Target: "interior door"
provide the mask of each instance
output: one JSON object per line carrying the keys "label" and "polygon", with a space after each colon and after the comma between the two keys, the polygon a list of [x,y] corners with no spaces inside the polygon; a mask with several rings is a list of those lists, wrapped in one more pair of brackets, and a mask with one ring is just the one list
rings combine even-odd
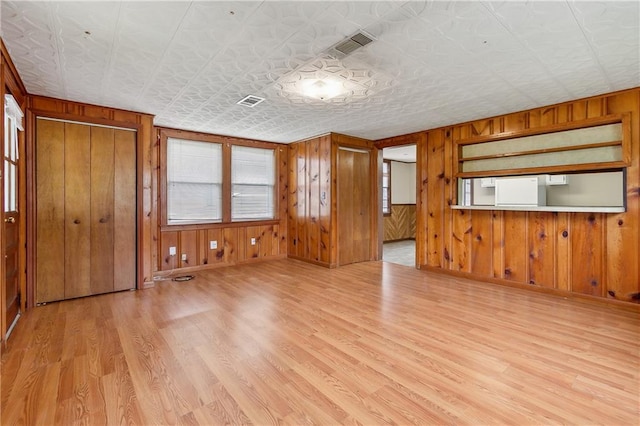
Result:
{"label": "interior door", "polygon": [[19,263],[20,218],[18,202],[18,130],[15,123],[11,123],[12,119],[5,117],[5,125],[4,164],[3,172],[4,182],[4,216],[3,239],[5,250],[5,298],[6,326],[7,330],[3,330],[3,334],[9,330],[17,318],[20,308],[20,299],[19,284],[20,280],[19,269]]}
{"label": "interior door", "polygon": [[371,260],[371,225],[372,211],[371,207],[370,156],[369,151],[340,147],[338,151],[338,259],[339,265],[361,262]]}

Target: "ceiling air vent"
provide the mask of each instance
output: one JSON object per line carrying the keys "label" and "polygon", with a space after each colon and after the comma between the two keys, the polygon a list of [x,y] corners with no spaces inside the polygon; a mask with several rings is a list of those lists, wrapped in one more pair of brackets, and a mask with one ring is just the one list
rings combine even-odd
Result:
{"label": "ceiling air vent", "polygon": [[359,32],[332,47],[329,51],[330,54],[337,57],[342,58],[350,54],[356,50],[368,44],[374,40],[372,37],[362,32]]}
{"label": "ceiling air vent", "polygon": [[238,105],[242,105],[250,107],[253,107],[265,100],[265,98],[263,98],[253,95],[249,95],[237,102]]}

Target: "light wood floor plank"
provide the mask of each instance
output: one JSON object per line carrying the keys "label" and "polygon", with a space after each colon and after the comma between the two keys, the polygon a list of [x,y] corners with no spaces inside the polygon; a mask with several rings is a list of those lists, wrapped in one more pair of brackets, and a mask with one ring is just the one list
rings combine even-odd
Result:
{"label": "light wood floor plank", "polygon": [[351,265],[332,270],[286,259],[197,272],[195,280],[179,283],[164,280],[149,290],[117,293],[50,304],[30,310],[22,317],[2,355],[0,424],[180,424],[189,425],[254,424],[326,425],[331,424],[579,424],[638,425],[640,389],[640,312],[429,273],[394,264],[373,262]]}

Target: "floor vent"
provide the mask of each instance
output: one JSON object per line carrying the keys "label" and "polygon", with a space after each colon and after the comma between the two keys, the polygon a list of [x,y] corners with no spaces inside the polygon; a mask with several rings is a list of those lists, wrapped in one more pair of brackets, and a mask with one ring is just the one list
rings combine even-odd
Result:
{"label": "floor vent", "polygon": [[242,105],[250,107],[253,107],[260,103],[264,101],[266,99],[253,95],[249,95],[237,102],[238,105]]}

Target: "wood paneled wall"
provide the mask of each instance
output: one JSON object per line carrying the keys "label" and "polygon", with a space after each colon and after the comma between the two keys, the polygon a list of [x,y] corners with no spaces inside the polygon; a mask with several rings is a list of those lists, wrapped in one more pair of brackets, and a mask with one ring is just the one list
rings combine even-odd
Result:
{"label": "wood paneled wall", "polygon": [[[338,209],[336,192],[337,188],[337,166],[338,146],[371,150],[372,170],[379,176],[381,172],[381,151],[375,148],[371,141],[340,134],[333,133],[295,143],[289,144],[288,207],[288,256],[328,267],[338,267]],[[377,240],[382,227],[381,210],[379,214],[373,214],[371,223],[372,241],[371,253],[373,258],[378,259],[380,250]],[[377,206],[380,195],[377,180],[374,175],[371,180],[372,205]]]}
{"label": "wood paneled wall", "polygon": [[[35,117],[46,117],[86,123],[136,129],[137,133],[136,145],[137,153],[137,242],[137,285],[139,289],[153,283],[153,274],[157,269],[157,253],[155,241],[157,241],[157,180],[155,171],[158,163],[157,148],[153,132],[153,116],[145,114],[45,97],[30,95],[27,116],[27,208],[30,216],[28,233],[31,237],[28,243],[28,271],[34,271],[35,252],[34,227],[36,222],[34,214],[35,198]],[[34,286],[33,276],[27,278],[29,306],[33,306]]]}
{"label": "wood paneled wall", "polygon": [[384,236],[383,241],[385,242],[412,239],[416,237],[416,204],[391,204],[391,214],[384,216],[383,223]]}
{"label": "wood paneled wall", "polygon": [[289,145],[288,235],[288,256],[295,258],[305,260],[326,266],[334,266],[337,260],[336,243],[331,232],[336,223],[334,196],[335,180],[332,176],[332,166],[335,162],[332,158],[332,149],[331,134],[295,143]]}
{"label": "wood paneled wall", "polygon": [[[280,234],[280,224],[215,228],[174,231],[161,231],[161,259],[160,270],[165,271],[171,271],[182,268],[199,269],[206,267],[229,265],[268,258],[281,257],[286,254],[286,249],[282,251],[282,241],[286,242],[286,237]],[[168,251],[171,246],[176,247],[177,255],[172,257]],[[217,249],[210,249],[210,241],[217,241]],[[252,238],[255,239],[255,245],[251,244]],[[187,256],[185,260],[181,259],[183,254]]]}
{"label": "wood paneled wall", "polygon": [[[611,290],[619,297],[640,291],[640,120],[640,89],[625,91],[427,131],[411,138],[418,141],[418,156],[419,192],[417,226],[417,256],[420,267],[466,274],[474,278],[541,287],[607,298]],[[631,140],[632,160],[626,174],[627,211],[622,214],[454,210],[448,206],[456,202],[456,183],[452,149],[455,141],[481,135],[494,135],[620,113],[631,113]],[[377,142],[387,146],[394,143],[391,139]]]}
{"label": "wood paneled wall", "polygon": [[[284,145],[216,135],[201,134],[188,131],[155,127],[159,154],[161,139],[168,137],[202,140],[225,144],[266,147],[275,148],[277,167],[276,195],[277,199],[276,209],[277,219],[253,222],[220,223],[205,225],[165,225],[158,222],[158,233],[157,248],[158,252],[157,267],[159,271],[188,271],[282,257],[287,255],[287,193],[288,149]],[[162,199],[164,195],[160,189],[156,203],[159,209],[166,201]],[[160,174],[165,168],[161,163],[156,172],[155,181],[160,182]],[[210,241],[217,241],[217,249],[210,249]],[[176,255],[170,255],[169,247],[176,247]],[[255,238],[255,245],[250,243]]]}

